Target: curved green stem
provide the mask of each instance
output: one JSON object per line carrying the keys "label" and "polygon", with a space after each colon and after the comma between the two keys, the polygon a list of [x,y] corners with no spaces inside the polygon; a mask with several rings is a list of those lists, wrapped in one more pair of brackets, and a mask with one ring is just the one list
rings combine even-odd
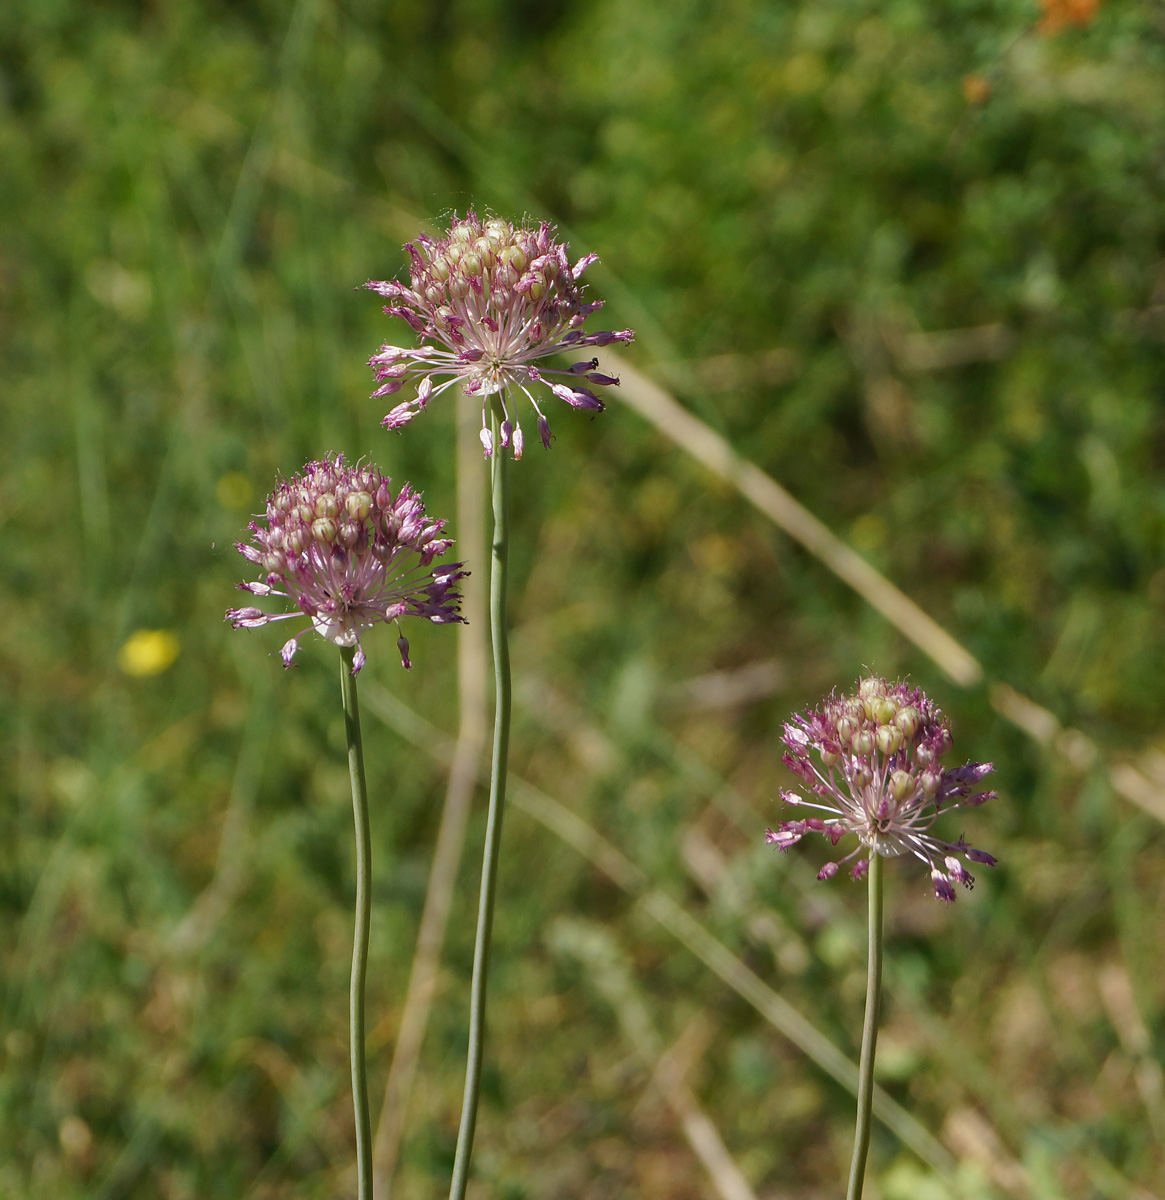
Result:
{"label": "curved green stem", "polygon": [[859,1068],[859,1079],[854,1149],[847,1190],[847,1200],[861,1200],[870,1137],[875,1053],[880,1014],[883,947],[883,856],[871,851],[869,862],[868,969],[865,1011]]}
{"label": "curved green stem", "polygon": [[500,429],[503,418],[500,402],[493,397],[490,412],[494,450],[491,462],[493,525],[490,585],[490,621],[495,680],[495,721],[488,810],[471,989],[469,1043],[464,1097],[449,1200],[464,1200],[468,1180],[479,1097],[484,1047],[486,997],[496,884],[505,793],[510,725],[511,696],[507,614],[508,518],[508,453],[500,444]]}
{"label": "curved green stem", "polygon": [[372,1142],[365,1059],[365,993],[371,908],[371,857],[369,811],[362,746],[356,678],[351,672],[355,654],[355,647],[341,647],[341,682],[355,825],[357,884],[354,939],[350,991],[350,1054],[356,1137],[359,1200],[372,1200]]}

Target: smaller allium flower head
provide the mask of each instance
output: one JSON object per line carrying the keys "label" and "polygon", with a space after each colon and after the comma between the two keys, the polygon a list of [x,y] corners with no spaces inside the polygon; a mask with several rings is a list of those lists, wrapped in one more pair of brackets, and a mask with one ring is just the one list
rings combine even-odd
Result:
{"label": "smaller allium flower head", "polygon": [[992,764],[970,763],[946,770],[939,761],[952,745],[949,723],[922,690],[871,676],[860,681],[856,695],[827,698],[818,710],[796,715],[784,728],[785,763],[815,799],[787,791],[781,794],[785,802],[824,814],[785,822],[767,833],[768,842],[787,851],[811,831],[824,834],[835,846],[847,834],[857,834],[859,846],[842,860],[825,864],[817,878],[826,880],[837,873],[841,864],[856,858],[850,874],[857,880],[865,876],[871,853],[888,857],[912,853],[929,869],[937,899],[950,902],[956,898],[952,880],[970,889],[975,880],[958,859],[994,866],[994,856],[969,846],[964,840],[943,841],[930,831],[939,815],[958,808],[978,806],[996,794],[974,789],[993,769]]}
{"label": "smaller allium flower head", "polygon": [[[307,464],[302,473],[280,484],[267,499],[265,525],[250,522],[251,542],[236,544],[241,554],[261,569],[261,581],[239,583],[240,589],[260,597],[277,597],[294,602],[298,611],[267,613],[254,606],[229,610],[225,616],[235,628],[252,628],[306,614],[315,630],[341,647],[357,646],[351,673],[359,672],[366,660],[359,632],[381,622],[395,623],[399,634],[401,617],[417,616],[438,624],[461,621],[456,583],[466,575],[461,563],[432,565],[453,543],[439,536],[446,522],[426,518],[421,496],[405,484],[394,496],[388,479],[372,465],[347,466],[340,454]],[[290,666],[306,627],[286,642],[281,651],[284,666]],[[402,632],[397,641],[403,665],[409,669],[408,642]]]}
{"label": "smaller allium flower head", "polygon": [[587,384],[602,387],[619,384],[618,378],[598,372],[598,359],[584,359],[566,370],[537,365],[552,354],[633,341],[632,330],[583,333],[585,319],[603,306],[601,301],[584,302],[580,277],[597,256],[589,253],[571,266],[567,246],[554,240],[555,226],[517,227],[497,217],[482,220],[471,210],[436,241],[423,235],[404,246],[411,258],[411,286],[394,281],[370,281],[365,285],[390,301],[383,311],[406,320],[419,337],[422,345],[412,349],[386,344],[369,360],[379,385],[373,397],[392,395],[415,381],[416,395],[393,408],[381,422],[388,429],[401,429],[444,390],[458,383],[483,400],[482,444],[488,458],[495,450],[485,414],[489,396],[500,394],[505,416],[499,440],[519,460],[525,444],[514,395],[521,390],[534,406],[540,438],[547,449],[551,440],[549,424],[531,387],[541,383],[571,407],[600,412],[605,404]]}

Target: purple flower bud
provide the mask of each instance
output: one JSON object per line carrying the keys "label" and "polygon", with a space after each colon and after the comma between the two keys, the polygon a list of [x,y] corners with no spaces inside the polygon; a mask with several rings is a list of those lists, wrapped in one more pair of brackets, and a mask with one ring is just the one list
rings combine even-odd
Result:
{"label": "purple flower bud", "polygon": [[416,413],[412,402],[406,402],[392,409],[381,421],[383,427],[392,430],[397,430],[402,428],[412,420]]}
{"label": "purple flower bud", "polygon": [[964,852],[967,858],[974,862],[990,866],[995,866],[997,861],[992,855],[987,852],[967,847]]}
{"label": "purple flower bud", "polygon": [[572,271],[572,276],[576,281],[581,276],[588,266],[598,260],[598,255],[594,253],[590,253],[579,259]]}
{"label": "purple flower bud", "polygon": [[270,617],[261,610],[254,607],[245,607],[227,611],[226,618],[234,628],[254,628],[266,624]]}

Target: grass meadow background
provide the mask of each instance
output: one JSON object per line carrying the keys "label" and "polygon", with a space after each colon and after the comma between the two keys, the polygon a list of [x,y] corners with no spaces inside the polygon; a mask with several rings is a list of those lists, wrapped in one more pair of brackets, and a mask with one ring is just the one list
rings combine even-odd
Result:
{"label": "grass meadow background", "polygon": [[[1165,889],[1165,11],[1158,0],[805,0],[801,2],[402,0],[10,0],[0,8],[0,738],[0,1196],[21,1200],[303,1200],[353,1195],[346,1000],[355,869],[334,650],[315,638],[285,674],[275,631],[232,632],[221,619],[247,564],[231,548],[274,480],[328,450],[369,456],[442,515],[454,513],[454,404],[436,403],[402,437],[381,432],[366,357],[405,332],[359,284],[404,270],[401,242],[466,206],[557,222],[576,252],[602,256],[587,278],[608,304],[600,327],[637,329],[627,359],[782,485],[977,656],[984,679],[963,688],[798,543],[618,399],[595,421],[555,405],[553,451],[534,446],[514,471],[514,773],[588,822],[643,873],[626,888],[521,808],[507,815],[476,1196],[694,1200],[718,1195],[667,1099],[681,1075],[759,1200],[838,1196],[852,1136],[852,1098],[658,920],[666,897],[855,1059],[864,983],[864,888],[813,880],[822,847],[780,856],[762,843],[779,810],[781,721],[866,668],[923,685],[954,721],[957,755],[995,761],[1000,798],[967,819],[966,834],[1001,860],[949,909],[909,863],[889,873],[888,987],[879,1080],[942,1144],[928,1163],[878,1126],[868,1193],[886,1200],[1148,1198],[1162,1194]],[[431,735],[366,709],[376,874],[369,1012],[372,1092],[379,1103],[396,1036],[446,782]],[[457,1127],[484,800],[477,796],[393,1195],[444,1195]],[[411,674],[378,631],[363,679],[449,736],[457,730],[455,633],[414,629]]]}

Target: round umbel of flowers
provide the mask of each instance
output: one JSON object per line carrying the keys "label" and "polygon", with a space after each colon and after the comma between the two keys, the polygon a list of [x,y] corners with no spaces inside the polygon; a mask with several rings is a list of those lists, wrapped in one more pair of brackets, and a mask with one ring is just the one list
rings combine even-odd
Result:
{"label": "round umbel of flowers", "polygon": [[819,880],[835,876],[841,864],[856,858],[850,873],[856,880],[865,876],[872,853],[885,856],[914,855],[928,868],[938,900],[954,901],[953,880],[971,889],[975,879],[958,859],[994,866],[994,857],[959,840],[946,842],[931,831],[938,817],[957,808],[978,806],[996,793],[976,790],[980,781],[993,770],[992,764],[969,763],[947,770],[939,760],[952,746],[949,723],[922,690],[870,676],[861,680],[855,695],[828,697],[817,710],[797,715],[784,726],[785,764],[802,781],[809,796],[790,791],[782,792],[784,802],[822,814],[783,822],[767,834],[768,842],[788,851],[809,832],[821,832],[835,845],[848,834],[857,834],[859,845],[849,855],[820,869]]}
{"label": "round umbel of flowers", "polygon": [[421,341],[415,349],[386,344],[369,360],[379,384],[373,397],[394,395],[407,384],[416,384],[415,396],[392,409],[382,420],[387,429],[401,429],[435,397],[456,383],[483,400],[482,442],[487,458],[496,450],[485,416],[489,396],[499,395],[505,412],[499,440],[518,460],[525,446],[515,395],[521,391],[533,405],[542,444],[549,449],[550,427],[536,397],[535,385],[543,384],[558,398],[574,408],[602,411],[605,405],[592,388],[619,384],[619,379],[599,372],[597,358],[584,359],[563,370],[540,365],[548,356],[634,340],[632,330],[585,333],[585,319],[603,306],[601,301],[584,302],[580,277],[597,256],[589,253],[571,266],[566,245],[555,240],[555,227],[543,222],[536,227],[516,226],[495,216],[482,220],[471,210],[437,240],[423,235],[404,246],[411,259],[411,282],[371,281],[365,285],[390,301],[383,311],[406,320]]}
{"label": "round umbel of flowers", "polygon": [[237,544],[238,551],[261,570],[261,580],[237,585],[257,597],[276,597],[292,602],[296,609],[270,614],[254,606],[229,610],[225,616],[235,628],[250,628],[306,615],[312,622],[282,645],[283,665],[290,666],[302,635],[311,627],[340,647],[357,646],[351,673],[359,672],[366,660],[360,641],[361,631],[381,622],[396,624],[402,664],[409,669],[408,641],[400,630],[400,619],[410,615],[440,624],[460,621],[457,582],[468,574],[461,563],[433,564],[453,543],[439,536],[446,522],[427,518],[421,496],[406,484],[394,494],[389,480],[372,465],[347,466],[340,455],[307,464],[302,473],[278,485],[267,499],[265,518],[250,522],[251,542]]}

